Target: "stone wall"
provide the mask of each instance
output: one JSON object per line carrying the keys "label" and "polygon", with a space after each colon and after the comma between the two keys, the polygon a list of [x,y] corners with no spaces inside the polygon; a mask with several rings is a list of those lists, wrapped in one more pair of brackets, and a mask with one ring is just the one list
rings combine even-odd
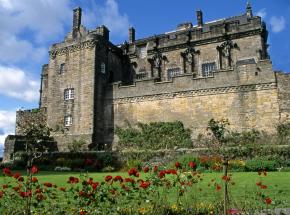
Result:
{"label": "stone wall", "polygon": [[[107,132],[112,132],[116,126],[123,127],[130,125],[133,126],[140,122],[146,123],[156,121],[172,121],[179,120],[183,122],[185,126],[191,128],[193,132],[191,137],[195,138],[200,133],[204,133],[208,122],[212,118],[218,119],[227,118],[231,124],[231,129],[240,131],[251,129],[264,130],[270,132],[275,132],[275,127],[279,121],[279,111],[278,94],[276,80],[269,60],[261,61],[256,64],[250,63],[237,66],[233,70],[221,71],[216,72],[213,77],[203,78],[194,78],[190,75],[175,77],[170,82],[154,82],[154,80],[140,81],[131,86],[121,86],[115,83],[112,87],[113,92],[108,91],[105,112],[106,119],[112,119],[105,125]],[[108,144],[117,140],[112,138],[105,140]]]}
{"label": "stone wall", "polygon": [[281,72],[277,72],[276,75],[278,86],[279,98],[278,96],[279,101],[280,117],[281,122],[290,122],[290,75],[289,73],[287,74]]}

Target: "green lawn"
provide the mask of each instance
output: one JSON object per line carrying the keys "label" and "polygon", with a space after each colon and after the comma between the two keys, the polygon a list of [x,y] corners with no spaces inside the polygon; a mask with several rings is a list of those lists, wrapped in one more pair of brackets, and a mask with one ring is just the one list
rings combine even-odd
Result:
{"label": "green lawn", "polygon": [[[255,196],[257,192],[262,191],[266,196],[270,196],[273,200],[277,202],[279,206],[290,207],[290,172],[270,172],[265,176],[259,176],[257,173],[247,172],[244,173],[236,172],[232,174],[232,179],[235,183],[235,185],[230,185],[231,195],[234,199],[239,200],[243,200]],[[200,196],[198,198],[202,198],[214,200],[217,196],[217,195],[221,195],[221,192],[216,192],[215,188],[212,181],[210,180],[214,179],[218,183],[222,182],[221,178],[222,174],[220,173],[202,173],[202,180],[196,184],[192,186],[192,195]],[[50,172],[41,172],[37,175],[40,182],[50,182],[55,184],[59,186],[67,186],[67,180],[69,176],[80,177],[80,173],[72,172],[68,173]],[[129,175],[125,172],[115,172],[113,173],[89,173],[88,176],[93,178],[95,182],[96,181],[102,181],[106,175],[110,175],[114,176],[119,175],[126,177]],[[255,183],[261,180],[263,184],[267,185],[267,189],[261,190]],[[2,176],[0,176],[0,182],[1,188],[4,183],[6,179]],[[142,176],[146,179],[146,174]],[[210,187],[207,185],[211,183]]]}

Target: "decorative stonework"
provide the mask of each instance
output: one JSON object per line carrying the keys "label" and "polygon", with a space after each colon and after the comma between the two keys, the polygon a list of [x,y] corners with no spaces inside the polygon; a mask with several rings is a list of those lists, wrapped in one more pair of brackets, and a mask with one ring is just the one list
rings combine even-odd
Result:
{"label": "decorative stonework", "polygon": [[68,46],[63,48],[51,50],[49,53],[51,59],[55,59],[56,56],[65,55],[65,54],[75,52],[84,49],[92,49],[96,46],[96,42],[95,40],[92,40],[88,41],[74,45]]}
{"label": "decorative stonework", "polygon": [[216,88],[204,89],[185,91],[170,93],[159,94],[144,96],[135,97],[119,98],[113,99],[113,104],[131,103],[147,101],[160,100],[167,99],[171,99],[175,97],[192,97],[201,96],[212,95],[230,93],[235,93],[244,92],[255,91],[268,90],[277,89],[277,84],[275,83],[266,83],[264,84],[258,84],[239,86],[224,87]]}

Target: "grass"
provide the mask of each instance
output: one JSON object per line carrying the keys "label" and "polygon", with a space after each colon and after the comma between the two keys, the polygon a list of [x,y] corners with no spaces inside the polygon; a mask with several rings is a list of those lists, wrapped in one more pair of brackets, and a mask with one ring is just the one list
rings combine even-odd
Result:
{"label": "grass", "polygon": [[[235,185],[230,185],[230,193],[233,199],[240,200],[245,200],[254,196],[257,196],[256,193],[262,191],[264,195],[271,197],[274,201],[277,206],[282,207],[290,207],[290,184],[289,180],[290,176],[290,172],[270,172],[265,176],[260,176],[256,173],[252,172],[236,172],[232,174],[232,181],[235,182]],[[192,186],[192,190],[191,194],[203,199],[214,201],[221,192],[216,192],[214,183],[222,184],[221,176],[222,178],[222,173],[202,173],[202,179],[198,183]],[[67,179],[71,176],[80,177],[80,173],[76,172],[46,172],[44,171],[37,174],[37,176],[40,182],[50,182],[55,184],[59,186],[68,186]],[[126,177],[129,175],[125,172],[115,172],[113,173],[88,173],[88,176],[93,178],[95,182],[96,181],[103,181],[106,175],[110,175],[114,176],[119,175]],[[263,184],[267,185],[267,189],[261,190],[255,183],[261,180]],[[0,176],[0,186],[6,183],[6,179],[2,176]],[[147,175],[143,175],[144,179]],[[211,182],[214,178],[215,182]],[[207,185],[211,184],[211,186]]]}

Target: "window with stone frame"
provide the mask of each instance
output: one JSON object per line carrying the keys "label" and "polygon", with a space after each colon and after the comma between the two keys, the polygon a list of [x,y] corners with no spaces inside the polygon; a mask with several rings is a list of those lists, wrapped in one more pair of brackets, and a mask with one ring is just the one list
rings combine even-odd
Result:
{"label": "window with stone frame", "polygon": [[177,76],[181,74],[181,70],[180,67],[173,67],[175,68],[171,68],[167,70],[168,79],[172,79],[170,78]]}
{"label": "window with stone frame", "polygon": [[72,125],[73,123],[73,119],[71,115],[68,115],[64,117],[64,125],[67,127]]}
{"label": "window with stone frame", "polygon": [[146,45],[139,48],[141,49],[138,51],[140,51],[139,56],[141,58],[146,58],[147,56],[147,49]]}
{"label": "window with stone frame", "polygon": [[60,64],[59,70],[59,74],[61,74],[65,73],[66,68],[66,64],[65,63],[61,63],[63,64]]}
{"label": "window with stone frame", "polygon": [[74,88],[67,88],[69,89],[65,89],[64,92],[64,100],[70,100],[74,99]]}
{"label": "window with stone frame", "polygon": [[213,76],[213,72],[216,71],[216,66],[215,62],[210,62],[212,63],[206,63],[202,64],[202,77],[206,77]]}

